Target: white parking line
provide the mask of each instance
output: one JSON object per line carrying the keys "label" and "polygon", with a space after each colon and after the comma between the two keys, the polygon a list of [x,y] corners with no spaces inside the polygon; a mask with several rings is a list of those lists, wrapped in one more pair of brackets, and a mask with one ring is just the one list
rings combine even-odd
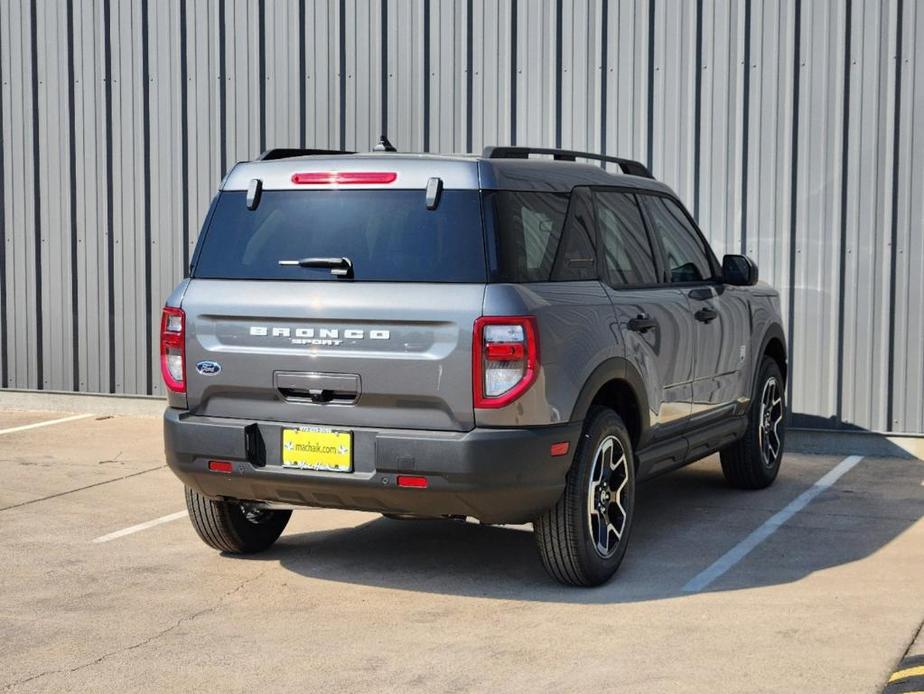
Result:
{"label": "white parking line", "polygon": [[863,456],[849,456],[842,461],[795,499],[765,522],[709,567],[693,578],[681,589],[685,592],[697,592],[703,590],[729,570],[786,522],[861,461]]}
{"label": "white parking line", "polygon": [[45,421],[11,428],[0,430],[0,435],[8,434],[21,431],[72,421],[88,418],[95,416],[94,414],[80,414],[52,420]]}
{"label": "white parking line", "polygon": [[155,526],[173,521],[187,516],[187,511],[184,510],[149,521],[128,527],[94,539],[92,543],[103,543],[129,535]]}

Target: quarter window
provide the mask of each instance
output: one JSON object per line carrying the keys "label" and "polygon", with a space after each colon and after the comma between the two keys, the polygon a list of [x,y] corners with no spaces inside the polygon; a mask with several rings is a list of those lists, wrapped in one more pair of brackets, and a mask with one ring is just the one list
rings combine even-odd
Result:
{"label": "quarter window", "polygon": [[606,272],[612,286],[628,286],[656,284],[658,280],[653,254],[645,228],[638,203],[634,195],[629,193],[610,191],[594,191],[597,223],[600,231]]}
{"label": "quarter window", "polygon": [[703,241],[679,205],[672,200],[661,196],[643,195],[642,199],[655,233],[661,241],[665,253],[667,266],[672,282],[677,283],[704,281],[712,278],[713,273],[707,250]]}

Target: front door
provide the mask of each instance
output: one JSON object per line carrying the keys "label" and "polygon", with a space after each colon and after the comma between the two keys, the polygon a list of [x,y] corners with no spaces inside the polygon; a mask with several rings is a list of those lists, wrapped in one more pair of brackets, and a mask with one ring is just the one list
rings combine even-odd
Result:
{"label": "front door", "polygon": [[693,377],[692,382],[692,418],[694,422],[724,415],[737,405],[740,378],[739,370],[746,362],[747,337],[746,330],[749,325],[748,306],[741,293],[721,283],[717,263],[703,238],[683,208],[670,197],[643,194],[640,199],[650,225],[663,250],[662,257],[672,286],[682,292],[688,303],[688,310],[695,326]]}

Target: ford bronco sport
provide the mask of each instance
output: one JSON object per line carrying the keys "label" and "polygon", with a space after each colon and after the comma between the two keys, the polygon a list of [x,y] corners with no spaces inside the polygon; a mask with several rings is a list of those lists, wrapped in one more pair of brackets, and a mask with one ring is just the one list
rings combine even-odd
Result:
{"label": "ford bronco sport", "polygon": [[[764,488],[775,480],[783,451],[787,360],[777,291],[757,281],[757,268],[746,256],[727,255],[720,266],[697,226],[672,191],[637,162],[583,152],[515,147],[489,147],[479,157],[276,149],[230,170],[211,204],[186,278],[166,301],[161,328],[162,372],[170,397],[164,420],[167,462],[185,485],[189,516],[203,542],[226,553],[266,550],[280,536],[294,508],[311,506],[375,511],[394,518],[468,517],[492,524],[532,522],[542,563],[553,578],[572,585],[597,585],[612,577],[628,546],[638,482],[718,452],[727,482],[740,489]],[[619,175],[576,159],[610,162],[622,170]]]}

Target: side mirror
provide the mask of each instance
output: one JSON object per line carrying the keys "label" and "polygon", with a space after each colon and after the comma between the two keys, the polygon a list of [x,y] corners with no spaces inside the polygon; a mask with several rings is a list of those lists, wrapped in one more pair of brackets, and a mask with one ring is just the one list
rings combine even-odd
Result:
{"label": "side mirror", "polygon": [[743,255],[725,255],[722,264],[722,278],[724,283],[735,286],[751,286],[757,283],[758,279],[758,267],[751,259]]}

